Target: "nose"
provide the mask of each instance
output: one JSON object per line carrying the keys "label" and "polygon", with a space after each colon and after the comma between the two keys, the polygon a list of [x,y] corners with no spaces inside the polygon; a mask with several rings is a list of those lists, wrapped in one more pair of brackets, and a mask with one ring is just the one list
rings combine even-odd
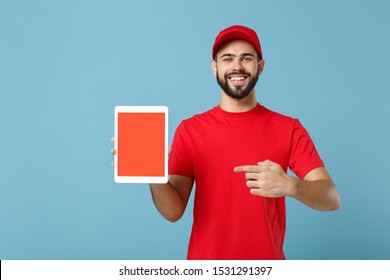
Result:
{"label": "nose", "polygon": [[231,70],[235,71],[239,70],[243,70],[244,69],[243,64],[241,60],[242,59],[237,58],[234,60],[233,69]]}

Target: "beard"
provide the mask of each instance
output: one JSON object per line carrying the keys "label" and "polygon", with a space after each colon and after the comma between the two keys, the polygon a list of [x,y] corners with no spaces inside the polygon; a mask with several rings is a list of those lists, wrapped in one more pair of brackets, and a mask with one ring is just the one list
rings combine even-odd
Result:
{"label": "beard", "polygon": [[[246,72],[242,70],[240,70],[240,71],[228,73],[229,74],[225,74],[223,79],[219,78],[218,71],[216,74],[217,81],[220,86],[225,93],[229,96],[235,99],[239,100],[244,98],[248,96],[251,92],[255,86],[258,80],[258,75],[253,76],[249,73]],[[248,76],[249,80],[249,83],[245,86],[236,86],[233,88],[229,86],[228,81],[228,75],[232,75],[233,74],[240,75],[244,75]]]}

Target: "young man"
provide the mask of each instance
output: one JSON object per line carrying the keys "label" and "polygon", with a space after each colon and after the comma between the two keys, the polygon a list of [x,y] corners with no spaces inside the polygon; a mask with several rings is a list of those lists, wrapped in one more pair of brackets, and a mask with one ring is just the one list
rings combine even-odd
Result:
{"label": "young man", "polygon": [[[187,255],[187,259],[285,259],[283,248],[286,223],[285,196],[292,196],[313,209],[324,211],[339,209],[339,194],[324,166],[309,135],[298,120],[279,114],[267,109],[256,101],[255,86],[258,78],[264,68],[264,64],[260,43],[255,31],[243,26],[232,26],[218,33],[212,51],[212,69],[221,88],[221,101],[219,105],[206,112],[183,121],[178,127],[175,133],[169,163],[170,180],[167,184],[161,185],[154,184],[150,186],[154,202],[160,213],[167,219],[174,222],[180,219],[185,210],[194,182],[196,183],[193,214],[194,220]],[[288,167],[299,179],[287,176]]]}

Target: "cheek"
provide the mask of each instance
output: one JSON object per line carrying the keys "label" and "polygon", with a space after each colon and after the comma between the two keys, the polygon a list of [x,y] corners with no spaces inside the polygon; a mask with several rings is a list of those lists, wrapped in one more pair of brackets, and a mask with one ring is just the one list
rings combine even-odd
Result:
{"label": "cheek", "polygon": [[219,74],[220,77],[223,77],[225,73],[226,74],[228,72],[229,66],[228,68],[225,64],[225,66],[221,63],[220,63],[216,65],[215,70],[217,74]]}
{"label": "cheek", "polygon": [[216,71],[216,78],[217,76],[220,80],[224,80],[225,78],[224,74],[226,73],[223,71],[222,72],[220,68],[219,67]]}
{"label": "cheek", "polygon": [[248,70],[248,72],[250,72],[252,76],[259,75],[260,71],[260,69],[256,66],[252,66],[254,67],[250,67]]}

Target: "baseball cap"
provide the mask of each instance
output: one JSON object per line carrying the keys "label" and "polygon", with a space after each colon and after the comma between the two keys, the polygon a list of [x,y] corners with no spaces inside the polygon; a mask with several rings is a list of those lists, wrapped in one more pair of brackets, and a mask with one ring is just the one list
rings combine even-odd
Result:
{"label": "baseball cap", "polygon": [[257,35],[255,31],[247,27],[238,25],[234,25],[234,26],[229,27],[221,31],[216,38],[212,49],[212,57],[213,59],[215,55],[219,48],[225,43],[230,40],[237,39],[241,39],[247,41],[252,44],[260,56],[260,58],[262,58],[262,54],[260,42]]}

